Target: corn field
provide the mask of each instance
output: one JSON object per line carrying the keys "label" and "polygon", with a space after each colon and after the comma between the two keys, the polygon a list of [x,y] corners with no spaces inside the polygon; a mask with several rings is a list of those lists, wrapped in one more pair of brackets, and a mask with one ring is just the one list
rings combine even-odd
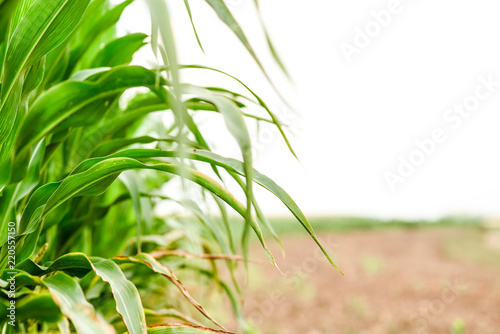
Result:
{"label": "corn field", "polygon": [[[245,268],[251,235],[256,236],[270,261],[275,264],[274,256],[267,248],[265,235],[277,237],[254,196],[254,187],[263,187],[280,199],[311,237],[321,246],[305,216],[285,190],[253,168],[251,136],[247,127],[248,122],[265,122],[274,125],[293,154],[284,127],[262,99],[236,78],[213,68],[179,63],[167,4],[159,0],[149,0],[152,34],[133,33],[118,37],[115,26],[131,0],[112,5],[105,0],[0,0],[0,155],[1,301],[0,322],[3,333],[180,333],[259,332],[246,321],[241,309],[240,277],[234,272]],[[200,129],[196,116],[199,112],[224,121],[232,140],[238,145],[241,154],[231,157],[218,155]],[[212,316],[189,292],[213,290],[230,304],[239,328],[228,328]],[[181,80],[182,70],[209,71],[234,79],[248,93],[243,95],[221,87],[202,87]],[[260,62],[243,31],[222,0],[206,0],[213,14],[233,32],[261,68]],[[130,64],[137,51],[150,46],[157,58],[157,64],[149,68]],[[168,201],[190,213],[189,217],[174,213],[164,216],[156,214],[154,207]],[[241,187],[245,200],[242,204],[224,186],[226,178],[233,180]],[[258,106],[267,117],[258,116],[246,110],[249,105]],[[217,206],[218,214],[210,214],[206,209],[208,202]],[[275,51],[271,49],[278,67],[283,66]],[[199,41],[193,17],[193,38]],[[168,191],[163,191],[165,184],[176,184]],[[199,194],[194,200],[183,192]],[[182,277],[189,277],[189,284],[182,284]],[[191,18],[189,3],[185,0],[185,7]]]}

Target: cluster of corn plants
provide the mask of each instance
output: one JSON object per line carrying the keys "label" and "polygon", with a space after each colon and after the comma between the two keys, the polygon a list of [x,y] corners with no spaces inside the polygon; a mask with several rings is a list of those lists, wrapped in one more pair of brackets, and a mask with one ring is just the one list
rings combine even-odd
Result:
{"label": "cluster of corn plants", "polygon": [[[275,125],[288,145],[282,125],[262,99],[235,78],[248,92],[247,97],[223,88],[203,87],[181,81],[179,73],[185,69],[222,72],[207,67],[178,64],[167,5],[161,0],[149,0],[152,22],[152,36],[136,33],[117,38],[115,27],[123,11],[133,0],[126,0],[114,6],[106,0],[0,0],[0,304],[0,324],[2,333],[208,333],[229,331],[198,303],[190,292],[208,286],[229,301],[240,331],[251,332],[240,309],[240,292],[235,272],[239,261],[246,261],[250,231],[254,232],[271,262],[275,260],[267,248],[261,227],[266,233],[275,234],[252,193],[255,185],[265,188],[279,198],[321,247],[307,219],[287,193],[273,181],[252,168],[252,145],[246,122],[267,122]],[[208,113],[222,118],[241,152],[238,159],[216,155],[196,120],[196,113]],[[233,31],[255,60],[260,64],[245,35],[222,0],[206,0],[221,21]],[[141,47],[152,47],[159,63],[151,68],[130,65],[133,56]],[[172,202],[190,212],[196,220],[177,215],[155,215],[154,206],[164,202]],[[246,201],[242,204],[223,186],[225,178],[231,178],[242,188]],[[204,208],[207,201],[217,204],[221,214],[209,215]],[[258,116],[245,110],[249,104],[260,107],[267,117]],[[196,189],[199,201],[190,200],[178,193]],[[178,190],[162,191],[163,186],[173,182]],[[239,220],[230,219],[232,210],[243,218]],[[211,177],[199,170],[208,165]],[[218,274],[222,266],[226,275]],[[188,286],[182,277],[190,278]],[[190,16],[189,3],[185,1]]]}

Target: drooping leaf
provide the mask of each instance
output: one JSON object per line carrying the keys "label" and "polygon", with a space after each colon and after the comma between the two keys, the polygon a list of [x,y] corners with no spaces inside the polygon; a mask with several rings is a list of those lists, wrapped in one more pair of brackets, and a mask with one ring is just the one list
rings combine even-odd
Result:
{"label": "drooping leaf", "polygon": [[121,315],[129,332],[129,333],[133,333],[143,334],[147,333],[145,316],[141,300],[136,287],[125,276],[118,266],[112,260],[93,258],[91,260],[92,266],[97,275],[110,284],[112,292],[116,302],[116,309]]}
{"label": "drooping leaf", "polygon": [[[131,169],[150,169],[162,171],[180,175],[182,172],[178,166],[167,164],[146,165],[132,159],[126,158],[111,158],[98,163],[84,172],[69,176],[61,185],[48,201],[45,210],[45,214],[49,213],[58,205],[69,198],[75,195],[83,189],[89,187],[99,179],[107,177],[111,174]],[[213,180],[203,174],[193,170],[186,169],[186,173],[185,177],[198,184],[219,197],[235,209],[240,214],[244,217],[247,217],[247,209],[238,201],[225,189]],[[274,263],[274,259],[266,246],[260,229],[252,217],[250,223],[262,244],[265,248],[269,259]]]}
{"label": "drooping leaf", "polygon": [[[145,316],[140,297],[136,287],[127,279],[117,264],[110,260],[96,257],[89,258],[84,253],[70,253],[60,257],[48,266],[42,266],[38,265],[29,259],[23,261],[15,267],[33,275],[40,276],[57,271],[62,271],[70,275],[74,275],[79,277],[83,277],[91,271],[93,271],[106,282],[110,285],[116,304],[117,311],[121,316],[130,333],[146,333],[146,325]],[[67,286],[70,283],[66,282]]]}
{"label": "drooping leaf", "polygon": [[204,50],[201,42],[197,31],[193,20],[191,9],[189,4],[189,0],[184,0],[184,3],[190,19],[193,30],[199,46],[203,53],[204,52],[205,52]]}
{"label": "drooping leaf", "polygon": [[[247,226],[252,226],[252,212],[253,196],[252,186],[253,182],[252,147],[250,136],[248,132],[247,127],[241,112],[231,100],[221,96],[217,96],[204,89],[194,86],[185,86],[184,91],[195,95],[204,100],[213,104],[224,116],[226,127],[237,142],[241,151],[244,163],[244,174],[246,178],[245,194],[247,199],[247,210],[245,216]],[[246,251],[244,255],[246,256]]]}
{"label": "drooping leaf", "polygon": [[263,67],[258,57],[242,29],[239,24],[231,13],[227,6],[223,0],[205,0],[214,10],[217,14],[221,21],[225,23],[232,31],[238,38],[245,47],[249,53],[254,59],[261,69],[265,72]]}
{"label": "drooping leaf", "polygon": [[[120,173],[127,170],[138,169],[147,169],[161,171],[178,175],[184,170],[185,177],[219,197],[232,207],[237,212],[244,217],[248,219],[247,210],[244,205],[234,198],[232,194],[212,179],[197,171],[186,168],[181,169],[179,166],[170,164],[161,164],[147,165],[130,158],[111,158],[103,159],[95,158],[87,161],[92,161],[90,166],[82,170],[82,163],[73,173],[60,183],[51,184],[49,189],[37,190],[25,211],[27,217],[20,220],[23,227],[20,232],[32,231],[36,229],[43,218],[69,199],[76,195],[86,192],[89,194],[97,194],[103,192]],[[254,230],[258,238],[265,250],[267,256],[272,263],[276,265],[274,258],[266,246],[260,227],[251,215],[249,223]],[[143,153],[154,154],[154,151],[161,152],[157,150],[149,151],[137,151]]]}
{"label": "drooping leaf", "polygon": [[[303,213],[295,202],[287,192],[268,177],[254,170],[254,181],[275,195],[282,201],[315,241],[333,266],[341,272],[331,257],[330,257],[317,238],[312,227]],[[197,150],[185,155],[186,158],[202,161],[221,167],[231,172],[244,176],[245,170],[243,163],[235,159],[223,157],[212,152],[201,150]],[[118,152],[108,157],[128,157],[136,159],[149,159],[155,157],[175,157],[179,154],[174,151],[167,151],[144,149],[131,149]],[[95,159],[90,159],[78,166],[76,170],[84,169],[96,162],[105,158],[97,158]]]}
{"label": "drooping leaf", "polygon": [[216,321],[213,317],[209,315],[207,311],[197,302],[194,299],[190,294],[171,270],[167,267],[163,265],[150,255],[145,253],[141,253],[131,257],[118,257],[114,259],[118,263],[136,263],[144,265],[151,269],[153,271],[161,275],[171,281],[187,299],[194,307],[208,319],[221,328],[224,329],[224,327]]}
{"label": "drooping leaf", "polygon": [[[205,0],[214,10],[217,14],[220,20],[225,23],[228,28],[237,36],[240,41],[245,47],[254,60],[261,70],[262,72],[281,99],[288,105],[286,101],[281,94],[269,76],[246,36],[243,30],[232,14],[223,0]],[[274,50],[275,54],[277,52]]]}
{"label": "drooping leaf", "polygon": [[104,334],[115,333],[113,327],[105,322],[102,318],[97,315],[94,308],[85,298],[80,286],[70,277],[63,273],[58,273],[43,279],[44,284],[48,287],[55,300],[59,305],[63,314],[71,320],[76,329],[80,333],[100,333]]}
{"label": "drooping leaf", "polygon": [[297,158],[295,151],[294,151],[290,142],[283,129],[283,126],[275,114],[271,110],[260,96],[258,95],[243,82],[237,78],[223,71],[210,67],[198,65],[184,65],[180,68],[190,69],[189,68],[199,69],[203,69],[220,73],[231,78],[236,81],[252,94],[262,108],[264,108],[271,118],[272,122],[275,124],[278,129],[288,148],[293,155]]}
{"label": "drooping leaf", "polygon": [[257,8],[260,24],[264,31],[264,32],[269,49],[275,61],[281,69],[286,76],[290,79],[290,75],[285,66],[274,45],[271,40],[268,29],[267,29],[261,14],[259,0],[254,0],[255,6]]}

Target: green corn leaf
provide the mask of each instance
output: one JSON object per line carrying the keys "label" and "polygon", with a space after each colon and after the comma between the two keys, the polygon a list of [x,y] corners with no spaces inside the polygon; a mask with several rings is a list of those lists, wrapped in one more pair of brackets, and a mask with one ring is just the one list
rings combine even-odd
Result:
{"label": "green corn leaf", "polygon": [[130,172],[120,174],[120,179],[127,189],[131,197],[136,218],[136,239],[137,251],[141,252],[142,245],[141,241],[142,233],[142,221],[143,213],[140,195],[139,185],[137,181],[138,177],[138,174],[129,174],[135,171],[128,171]]}
{"label": "green corn leaf", "polygon": [[[295,202],[288,193],[279,186],[271,179],[255,170],[254,173],[254,181],[272,193],[282,201],[302,225],[317,244],[332,265],[341,273],[342,272],[319,241],[312,227],[303,213]],[[200,160],[215,164],[217,162],[223,165],[225,169],[244,176],[244,169],[240,161],[229,158],[225,158],[211,152],[205,151],[197,151],[195,156]]]}
{"label": "green corn leaf", "polygon": [[224,117],[226,124],[226,126],[229,131],[236,140],[240,148],[243,157],[246,182],[245,192],[247,200],[247,211],[245,217],[248,226],[252,226],[252,217],[251,210],[254,196],[252,191],[253,177],[252,152],[251,141],[242,113],[231,100],[221,96],[214,95],[210,91],[194,86],[185,86],[184,91],[189,94],[194,94],[199,98],[213,104]]}
{"label": "green corn leaf", "polygon": [[[13,273],[15,273],[14,276],[16,283],[16,289],[20,289],[22,287],[29,287],[42,286],[43,284],[39,277],[31,275],[27,273],[22,270],[16,269],[9,269],[9,272],[4,271],[3,276],[2,278],[6,281],[10,278]],[[7,281],[5,286],[2,286],[3,288],[7,286]]]}
{"label": "green corn leaf", "polygon": [[2,90],[1,97],[3,107],[5,100],[9,95],[15,82],[19,77],[22,71],[30,65],[35,63],[65,40],[77,25],[81,18],[90,0],[37,0],[29,7],[10,37],[5,59]]}
{"label": "green corn leaf", "polygon": [[126,326],[130,333],[146,333],[146,324],[144,312],[137,288],[127,279],[117,264],[110,260],[96,257],[89,258],[84,253],[70,253],[60,257],[48,266],[42,266],[35,264],[32,260],[28,259],[21,262],[15,268],[23,270],[32,275],[41,276],[52,272],[61,271],[79,277],[83,277],[91,271],[93,271],[106,282],[110,285],[116,304],[117,311],[121,315]]}
{"label": "green corn leaf", "polygon": [[96,81],[94,80],[96,79],[92,80],[90,79],[93,78],[99,77],[99,74],[105,74],[105,72],[110,70],[112,68],[108,67],[100,67],[98,68],[94,68],[81,70],[73,74],[68,80],[69,81],[83,81],[88,79],[91,81]]}
{"label": "green corn leaf", "polygon": [[[102,191],[110,184],[109,180],[125,170],[138,169],[148,169],[161,171],[178,175],[181,175],[181,170],[178,166],[170,164],[164,164],[146,165],[136,160],[128,158],[109,158],[105,160],[98,159],[91,159],[92,162],[97,162],[83,172],[81,165],[69,176],[61,184],[53,183],[48,189],[37,190],[34,195],[25,211],[26,217],[21,219],[21,226],[27,230],[21,229],[21,233],[28,233],[35,230],[42,219],[59,206],[74,196],[80,194],[84,191],[93,191],[96,186]],[[247,218],[247,210],[244,205],[234,198],[233,195],[212,179],[199,172],[192,170],[186,168],[185,177],[221,198],[243,217]],[[250,225],[254,230],[265,251],[267,256],[272,263],[276,265],[274,258],[266,245],[261,231],[259,226],[253,217],[250,217]],[[151,154],[158,150],[152,150],[152,152],[142,151]],[[43,212],[40,212],[39,208],[43,208]],[[105,183],[103,187],[103,180]]]}
{"label": "green corn leaf", "polygon": [[[128,126],[143,119],[149,113],[171,109],[169,100],[174,99],[168,91],[164,91],[163,97],[151,97],[146,94],[147,98],[141,100],[125,110],[125,112],[109,120],[86,135],[83,139],[83,141],[95,142],[95,138],[102,138],[106,136],[110,136]],[[186,126],[194,135],[199,146],[209,150],[209,147],[207,143],[190,114],[189,114],[185,108],[180,108],[181,117]],[[177,141],[189,146],[194,145],[188,139],[180,137],[182,140],[177,139]]]}
{"label": "green corn leaf", "polygon": [[26,74],[26,77],[24,82],[23,91],[23,98],[27,98],[31,92],[37,88],[42,81],[45,72],[46,56],[44,56],[38,61],[30,67]]}
{"label": "green corn leaf", "polygon": [[87,301],[81,288],[71,277],[63,273],[58,273],[43,279],[43,282],[48,288],[61,309],[62,313],[71,320],[76,330],[80,333],[92,333],[101,334],[115,333],[114,329],[96,314],[94,307]]}
{"label": "green corn leaf", "polygon": [[0,0],[0,13],[3,13],[0,16],[0,43],[2,43],[8,39],[9,28],[11,24],[12,13],[16,10],[19,0]]}
{"label": "green corn leaf", "polygon": [[4,105],[4,114],[0,109],[0,190],[4,188],[10,181],[12,173],[12,169],[13,156],[12,152],[14,148],[15,140],[16,136],[21,124],[21,118],[17,113],[21,98],[21,81],[17,81],[14,92]]}
{"label": "green corn leaf", "polygon": [[[43,207],[52,194],[59,186],[61,182],[55,182],[53,183],[48,183],[38,188],[33,194],[30,198],[26,207],[22,215],[18,230],[18,234],[32,233],[36,228],[36,224],[41,218]],[[42,208],[41,212],[39,208]]]}
{"label": "green corn leaf", "polygon": [[265,74],[265,71],[261,63],[242,29],[227,7],[223,0],[205,0],[214,10],[217,14],[221,21],[225,23],[232,31],[238,38],[245,47],[249,53]]}
{"label": "green corn leaf", "polygon": [[[261,64],[250,43],[245,35],[243,31],[225,4],[223,0],[206,0],[209,5],[214,9],[219,17],[233,32],[239,39],[241,43],[245,46],[256,62],[265,74],[266,73]],[[269,34],[267,30],[260,14],[260,10],[258,1],[254,1],[257,9],[259,13],[259,20],[264,32],[269,49],[275,61],[286,76],[290,79],[289,74],[285,67],[274,46],[270,39]]]}
{"label": "green corn leaf", "polygon": [[27,168],[27,173],[24,177],[22,181],[18,184],[16,190],[16,194],[13,200],[13,204],[16,203],[30,193],[36,186],[39,182],[40,178],[40,171],[45,153],[46,146],[45,143],[45,139],[36,146],[36,147]]}
{"label": "green corn leaf", "polygon": [[[297,158],[295,151],[294,151],[290,142],[283,129],[283,126],[277,117],[270,109],[264,101],[264,100],[251,89],[247,85],[237,78],[223,71],[213,68],[205,66],[199,65],[185,65],[180,68],[187,69],[191,68],[196,69],[203,69],[215,72],[220,73],[231,78],[236,81],[252,94],[262,108],[264,108],[271,118],[272,122],[275,124],[278,129],[288,148],[293,155]],[[232,94],[236,94],[236,96],[241,96],[241,95],[231,92]]]}
{"label": "green corn leaf", "polygon": [[53,85],[59,83],[63,77],[68,66],[70,53],[70,48],[68,43],[64,43],[53,51],[49,53],[46,57],[46,72],[40,86],[41,89],[45,90],[49,88]]}
{"label": "green corn leaf", "polygon": [[246,331],[248,325],[244,318],[242,309],[238,301],[238,297],[226,283],[219,279],[219,277],[209,270],[188,264],[184,268],[192,270],[196,273],[205,276],[211,280],[217,285],[221,288],[228,297],[230,301],[233,312],[244,333],[248,332]]}
{"label": "green corn leaf", "polygon": [[120,264],[125,263],[132,263],[141,264],[148,267],[153,271],[161,275],[166,278],[173,283],[192,305],[202,314],[208,319],[221,328],[224,329],[224,327],[215,320],[190,294],[182,284],[171,270],[167,267],[163,265],[150,255],[145,253],[141,253],[131,257],[117,257],[113,260]]}
{"label": "green corn leaf", "polygon": [[232,253],[236,253],[236,249],[234,244],[231,226],[230,225],[227,211],[224,202],[220,200],[217,196],[213,195],[213,197],[217,204],[218,205],[223,223],[226,230],[226,233],[228,237],[229,246],[231,250]]}
{"label": "green corn leaf", "polygon": [[284,65],[282,60],[274,46],[269,35],[269,33],[264,22],[261,14],[259,0],[254,0],[255,7],[257,8],[259,20],[264,32],[269,49],[275,61],[289,80],[291,78],[285,66]]}
{"label": "green corn leaf", "polygon": [[91,260],[92,266],[97,275],[110,284],[112,292],[116,302],[116,308],[122,317],[128,329],[129,333],[147,333],[145,316],[139,294],[136,287],[127,279],[117,264],[110,260],[93,258]]}
{"label": "green corn leaf", "polygon": [[11,36],[12,34],[18,26],[21,21],[24,17],[29,9],[33,4],[36,0],[22,0],[20,1],[19,1],[13,13],[12,14],[9,31]]}
{"label": "green corn leaf", "polygon": [[[260,208],[260,207],[258,203],[254,197],[253,204],[253,205],[255,209],[258,220],[262,222],[266,227],[276,241],[280,247],[284,255],[284,248],[277,234],[272,226]],[[246,187],[244,183],[241,179],[239,175],[235,174],[236,173],[229,172],[229,173],[233,178],[240,186],[243,190]]]}
{"label": "green corn leaf", "polygon": [[[182,175],[182,169],[175,165],[169,164],[165,164],[145,165],[136,160],[128,158],[112,158],[99,162],[85,171],[80,173],[73,174],[64,180],[60,187],[54,193],[48,201],[45,207],[44,215],[49,213],[58,206],[68,199],[77,194],[86,188],[90,188],[99,181],[117,173],[132,169],[149,169],[167,172],[178,175]],[[247,214],[248,210],[225,189],[216,182],[202,173],[185,168],[185,177],[218,196],[244,217],[248,218]],[[274,258],[268,249],[263,238],[260,228],[253,217],[250,216],[249,224],[255,231],[271,262],[276,265]],[[93,160],[98,161],[99,159]]]}
{"label": "green corn leaf", "polygon": [[44,266],[37,264],[31,259],[26,259],[20,262],[16,265],[16,269],[24,271],[35,276],[43,276],[54,272],[61,271],[67,273],[68,275],[75,276],[79,278],[86,276],[89,272],[93,270],[88,257],[82,253],[68,253],[58,258],[52,262],[49,262],[47,266]]}
{"label": "green corn leaf", "polygon": [[195,26],[192,15],[191,9],[189,4],[189,0],[184,0],[184,3],[190,19],[193,30],[199,46],[202,51],[203,52],[205,53],[201,42]]}
{"label": "green corn leaf", "polygon": [[16,314],[16,320],[21,321],[29,319],[34,320],[45,322],[57,322],[62,319],[62,315],[60,309],[54,301],[51,295],[42,293],[38,294],[34,294],[26,298],[21,302],[17,305]]}
{"label": "green corn leaf", "polygon": [[[99,125],[93,128],[89,129],[89,131],[83,134],[80,144],[86,147],[93,147],[97,150],[103,145],[108,145],[112,146],[121,139],[106,141],[103,140],[115,136],[119,132],[131,126],[135,123],[140,122],[144,119],[144,117],[151,113],[168,109],[168,105],[160,102],[156,103],[146,103],[126,109],[125,112],[104,121]],[[122,143],[117,146],[123,145]]]}
{"label": "green corn leaf", "polygon": [[205,214],[199,206],[194,201],[190,200],[185,200],[177,202],[184,207],[188,209],[208,228],[222,250],[224,254],[230,254],[230,251],[226,241],[223,236],[220,228],[212,218]]}
{"label": "green corn leaf", "polygon": [[75,69],[82,69],[77,66],[87,52],[92,49],[93,44],[104,34],[114,27],[120,18],[123,12],[134,0],[125,0],[116,6],[108,10],[106,9],[102,14],[98,14],[99,9],[103,3],[106,4],[106,1],[93,1],[97,3],[82,20],[83,25],[79,30],[80,33],[76,36],[75,46],[71,48],[68,64],[65,76],[67,79]]}
{"label": "green corn leaf", "polygon": [[70,116],[92,102],[122,92],[128,88],[146,86],[154,86],[156,79],[154,73],[142,67],[136,66],[127,66],[123,67],[118,67],[101,74],[101,77],[96,81],[87,80],[85,81],[68,81],[54,87],[38,99],[33,106],[24,123],[17,144],[19,148],[25,150],[35,143]]}
{"label": "green corn leaf", "polygon": [[[90,156],[95,157],[101,157],[109,155],[127,146],[140,143],[143,144],[158,142],[175,143],[179,139],[176,137],[172,137],[156,138],[149,136],[142,136],[140,137],[132,138],[118,139],[107,141],[97,146]],[[196,143],[192,142],[184,142],[191,147],[200,149],[202,147]]]}
{"label": "green corn leaf", "polygon": [[[278,197],[302,225],[319,246],[332,265],[340,272],[340,270],[328,254],[319,241],[312,227],[303,213],[295,202],[287,192],[268,177],[254,170],[254,181]],[[197,150],[195,152],[185,153],[185,158],[206,162],[223,168],[231,172],[244,176],[245,172],[244,164],[237,160],[230,158],[226,158],[209,151]],[[179,154],[174,151],[167,151],[144,149],[129,149],[111,155],[107,158],[127,157],[140,160],[161,157],[175,157]],[[96,158],[87,160],[77,167],[74,172],[81,171],[98,161],[101,161],[106,158]]]}
{"label": "green corn leaf", "polygon": [[[16,237],[16,259],[21,261],[31,256],[35,256],[35,252],[37,244],[38,243],[40,234],[42,230],[42,225],[39,220],[33,221],[34,229],[32,233],[27,234]],[[40,214],[37,212],[43,212],[42,208],[38,208],[34,215],[38,217]],[[2,262],[2,269],[4,264]]]}
{"label": "green corn leaf", "polygon": [[0,87],[1,89],[2,76],[3,72],[2,74],[3,65],[5,57],[6,47],[6,42],[1,42],[0,45]]}
{"label": "green corn leaf", "polygon": [[[3,199],[0,203],[0,223],[1,231],[6,231],[7,218],[9,213],[16,204],[33,190],[39,182],[40,176],[40,169],[44,153],[45,153],[45,147],[44,143],[40,143],[36,148],[28,167],[28,172],[25,178],[20,182],[16,184],[12,184],[2,193]],[[6,240],[7,233],[1,233],[0,242],[3,244]]]}
{"label": "green corn leaf", "polygon": [[275,47],[274,46],[269,35],[269,33],[266,28],[265,30],[265,34],[267,43],[272,56],[282,71],[286,76],[291,81],[291,77]]}
{"label": "green corn leaf", "polygon": [[[147,169],[156,170],[178,175],[182,174],[182,169],[175,165],[167,164],[146,165],[136,160],[128,158],[115,158],[101,159],[90,159],[92,166],[86,165],[88,169],[83,169],[82,164],[69,176],[60,183],[53,183],[38,189],[30,200],[21,220],[21,226],[20,233],[25,234],[32,232],[37,229],[43,218],[62,204],[72,197],[83,193],[94,194],[104,191],[118,174],[126,170],[139,169]],[[243,217],[248,218],[247,214],[248,210],[224,188],[212,179],[197,171],[186,168],[185,177],[216,195],[228,204]],[[254,230],[265,251],[267,256],[272,263],[276,265],[274,258],[266,245],[260,228],[254,218],[250,217],[250,225]],[[145,151],[139,151],[139,154],[144,152],[150,154],[161,151],[157,150]]]}
{"label": "green corn leaf", "polygon": [[96,56],[92,62],[90,68],[107,67],[113,67],[128,64],[132,61],[133,56],[140,48],[146,44],[144,41],[147,37],[147,34],[137,33],[135,34],[131,34],[114,40],[106,45]]}
{"label": "green corn leaf", "polygon": [[264,75],[276,92],[284,102],[288,105],[286,101],[281,94],[269,76],[243,31],[239,24],[233,16],[227,7],[223,0],[205,0],[214,10],[217,14],[221,21],[225,23],[228,28],[230,28],[247,50],[261,70]]}

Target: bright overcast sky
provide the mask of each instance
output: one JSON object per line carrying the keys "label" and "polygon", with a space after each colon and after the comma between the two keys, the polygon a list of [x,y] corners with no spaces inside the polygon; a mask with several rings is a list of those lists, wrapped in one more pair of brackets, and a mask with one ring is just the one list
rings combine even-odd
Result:
{"label": "bright overcast sky", "polygon": [[[276,97],[257,67],[228,29],[221,25],[203,0],[191,0],[192,12],[206,55],[199,51],[182,1],[170,1],[181,62],[210,65],[240,78],[266,99],[278,115],[291,125],[295,135],[292,140],[302,165],[288,153],[275,131],[263,130],[261,137],[254,136],[257,146],[256,167],[282,185],[308,215],[357,215],[390,218],[432,218],[450,214],[475,214],[494,215],[500,213],[500,130],[500,39],[499,3],[489,0],[461,1],[403,0],[399,1],[261,0],[263,17],[271,36],[293,79],[293,84],[288,83],[271,60],[256,18],[252,0],[232,0],[227,2],[251,40],[274,81],[300,115],[290,110]],[[149,32],[148,16],[142,1],[136,1],[124,14],[123,29],[131,32],[142,31]],[[287,212],[279,202],[261,193],[262,208],[271,216]],[[202,83],[227,85],[228,81],[190,71],[186,77]],[[205,130],[212,136],[217,136],[220,128],[216,125]]]}

